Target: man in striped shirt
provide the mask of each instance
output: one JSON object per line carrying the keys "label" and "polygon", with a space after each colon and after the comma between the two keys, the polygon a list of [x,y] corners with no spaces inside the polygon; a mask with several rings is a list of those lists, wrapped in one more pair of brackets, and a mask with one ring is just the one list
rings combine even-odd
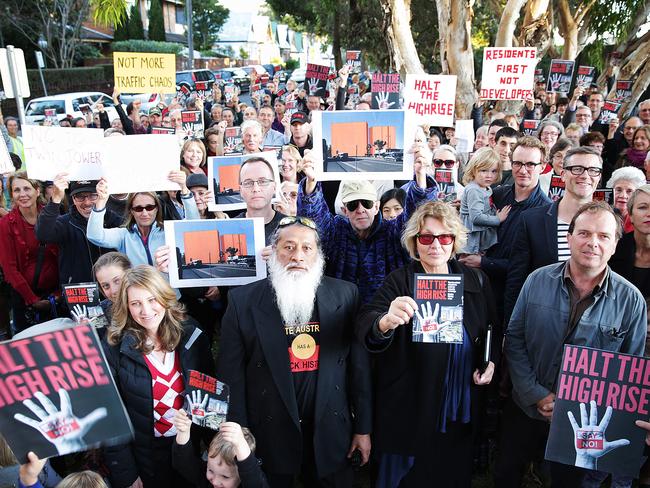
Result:
{"label": "man in striped shirt", "polygon": [[566,155],[563,164],[562,178],[565,184],[565,195],[556,202],[547,206],[530,209],[523,213],[519,230],[513,244],[505,290],[504,305],[504,312],[506,329],[515,303],[525,280],[535,269],[553,263],[567,260],[570,255],[566,236],[569,224],[579,208],[584,204],[590,202],[597,187],[602,173],[602,158],[596,149],[589,147],[579,147],[570,150]]}

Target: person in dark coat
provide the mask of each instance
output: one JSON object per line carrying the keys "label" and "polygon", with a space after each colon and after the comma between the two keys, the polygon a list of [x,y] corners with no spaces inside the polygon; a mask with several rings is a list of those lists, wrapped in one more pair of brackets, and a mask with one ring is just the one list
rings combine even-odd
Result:
{"label": "person in dark coat", "polygon": [[349,458],[358,448],[363,463],[367,461],[370,452],[371,396],[369,355],[354,337],[354,325],[359,299],[357,287],[350,283],[322,276],[323,259],[314,222],[303,217],[286,217],[280,223],[273,242],[273,252],[269,259],[269,278],[230,290],[228,307],[223,319],[217,378],[230,386],[230,404],[228,420],[250,428],[257,440],[257,452],[271,488],[292,487],[294,476],[300,475],[305,487],[352,487],[352,473]]}
{"label": "person in dark coat", "polygon": [[[36,236],[40,242],[58,244],[59,248],[58,262],[59,266],[59,281],[61,285],[73,283],[93,282],[94,278],[92,268],[95,261],[103,254],[112,250],[99,247],[89,242],[86,237],[86,231],[88,220],[94,204],[98,197],[96,190],[96,181],[77,181],[69,183],[65,174],[55,176],[51,201],[41,210],[36,226]],[[118,227],[122,224],[122,217],[111,212],[107,212],[104,224],[107,228]],[[72,203],[67,214],[60,215],[60,206],[65,196],[65,191],[69,185]]]}
{"label": "person in dark coat", "polygon": [[214,370],[209,341],[193,320],[185,315],[183,307],[178,304],[175,293],[161,274],[151,266],[140,265],[125,271],[119,294],[113,306],[113,320],[107,334],[104,349],[110,369],[135,431],[135,439],[131,444],[106,448],[105,455],[110,474],[111,485],[115,488],[174,488],[187,486],[182,476],[172,468],[172,447],[176,430],[172,423],[173,416],[183,407],[185,380],[190,369],[213,375]]}
{"label": "person in dark coat", "polygon": [[[415,261],[391,273],[370,302],[361,308],[357,322],[358,337],[375,357],[375,413],[373,429],[374,457],[378,460],[379,478],[376,486],[380,488],[437,486],[446,487],[469,487],[471,483],[473,438],[478,431],[487,385],[491,381],[499,355],[499,330],[492,334],[489,362],[483,363],[488,328],[491,323],[496,327],[494,303],[488,279],[482,271],[470,268],[454,259],[455,253],[464,246],[467,232],[453,207],[444,202],[427,202],[418,208],[405,227],[402,242]],[[416,272],[440,275],[453,274],[463,276],[463,311],[462,330],[456,333],[462,337],[462,343],[451,344],[442,342],[444,324],[425,342],[420,342],[428,333],[420,324],[414,329],[412,318],[416,315],[418,324],[431,320],[441,323],[436,316],[437,304],[433,308],[433,313],[419,309],[414,299],[414,281]]]}

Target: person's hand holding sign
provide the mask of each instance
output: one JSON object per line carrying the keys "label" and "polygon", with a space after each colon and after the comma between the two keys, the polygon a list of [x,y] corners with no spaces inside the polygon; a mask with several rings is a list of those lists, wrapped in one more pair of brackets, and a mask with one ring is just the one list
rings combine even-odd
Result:
{"label": "person's hand holding sign", "polygon": [[390,330],[396,329],[398,326],[406,324],[411,320],[417,309],[417,305],[414,299],[409,296],[402,296],[394,299],[391,303],[388,312],[380,320],[378,325],[380,332],[385,333]]}
{"label": "person's hand holding sign", "polygon": [[98,197],[95,203],[95,209],[101,210],[105,208],[109,197],[108,184],[106,178],[101,178],[96,186],[96,190]]}
{"label": "person's hand holding sign", "polygon": [[621,439],[614,441],[606,441],[605,434],[613,412],[612,406],[608,406],[599,424],[596,401],[590,401],[590,413],[587,417],[586,403],[580,403],[581,426],[578,425],[573,413],[569,411],[567,414],[573,429],[575,440],[574,447],[576,451],[576,457],[575,466],[592,470],[596,469],[597,459],[614,449],[623,446],[629,445],[630,441],[626,439]]}
{"label": "person's hand holding sign", "polygon": [[80,419],[73,414],[69,394],[63,389],[59,389],[60,412],[55,406],[42,392],[37,392],[33,395],[39,400],[41,407],[30,399],[24,400],[23,405],[36,415],[38,421],[19,413],[13,415],[16,420],[37,430],[50,442],[55,445],[59,455],[63,455],[84,450],[87,446],[83,438],[93,425],[107,416],[106,408],[97,408],[85,417]]}
{"label": "person's hand holding sign", "polygon": [[65,196],[65,191],[69,186],[68,173],[60,173],[55,176],[53,182],[53,190],[51,199],[53,203],[59,204]]}

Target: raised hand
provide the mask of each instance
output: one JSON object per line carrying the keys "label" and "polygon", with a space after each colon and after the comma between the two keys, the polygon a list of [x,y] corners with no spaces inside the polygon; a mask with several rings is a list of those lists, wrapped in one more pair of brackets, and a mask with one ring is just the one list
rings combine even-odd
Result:
{"label": "raised hand", "polygon": [[388,109],[395,104],[393,103],[395,102],[388,102],[389,97],[389,93],[388,93],[380,92],[382,93],[377,93],[376,99],[377,99],[378,108],[381,109]]}
{"label": "raised hand", "polygon": [[83,437],[96,423],[107,416],[106,408],[98,408],[83,418],[76,417],[72,411],[70,398],[66,390],[60,388],[58,392],[60,400],[60,412],[55,406],[42,392],[37,392],[33,395],[40,401],[40,406],[30,399],[25,400],[21,403],[37,416],[38,421],[19,413],[14,415],[15,419],[39,431],[45,439],[54,444],[59,455],[63,455],[87,449],[87,445]]}
{"label": "raised hand", "polygon": [[575,466],[588,469],[597,469],[597,460],[612,450],[630,444],[629,439],[621,439],[614,441],[607,441],[605,433],[612,416],[613,410],[611,406],[607,407],[604,415],[599,424],[596,401],[590,401],[590,412],[588,417],[585,403],[580,403],[581,426],[579,426],[571,410],[567,414],[574,432],[576,456]]}
{"label": "raised hand", "polygon": [[312,78],[308,80],[308,91],[309,95],[316,95],[317,92],[319,87],[318,84],[318,80],[314,78]]}

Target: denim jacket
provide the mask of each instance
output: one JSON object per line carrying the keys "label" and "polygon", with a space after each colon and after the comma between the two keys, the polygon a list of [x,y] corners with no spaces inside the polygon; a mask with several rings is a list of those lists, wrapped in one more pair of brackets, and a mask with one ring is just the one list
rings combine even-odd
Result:
{"label": "denim jacket", "polygon": [[594,295],[595,301],[584,313],[573,331],[567,336],[567,331],[570,308],[570,298],[564,279],[564,270],[568,262],[551,264],[535,270],[526,280],[514,308],[506,334],[505,350],[513,385],[513,399],[528,416],[539,419],[543,418],[537,411],[536,402],[555,390],[564,344],[570,344],[636,355],[644,355],[647,321],[646,302],[638,289],[608,267],[603,285]]}

